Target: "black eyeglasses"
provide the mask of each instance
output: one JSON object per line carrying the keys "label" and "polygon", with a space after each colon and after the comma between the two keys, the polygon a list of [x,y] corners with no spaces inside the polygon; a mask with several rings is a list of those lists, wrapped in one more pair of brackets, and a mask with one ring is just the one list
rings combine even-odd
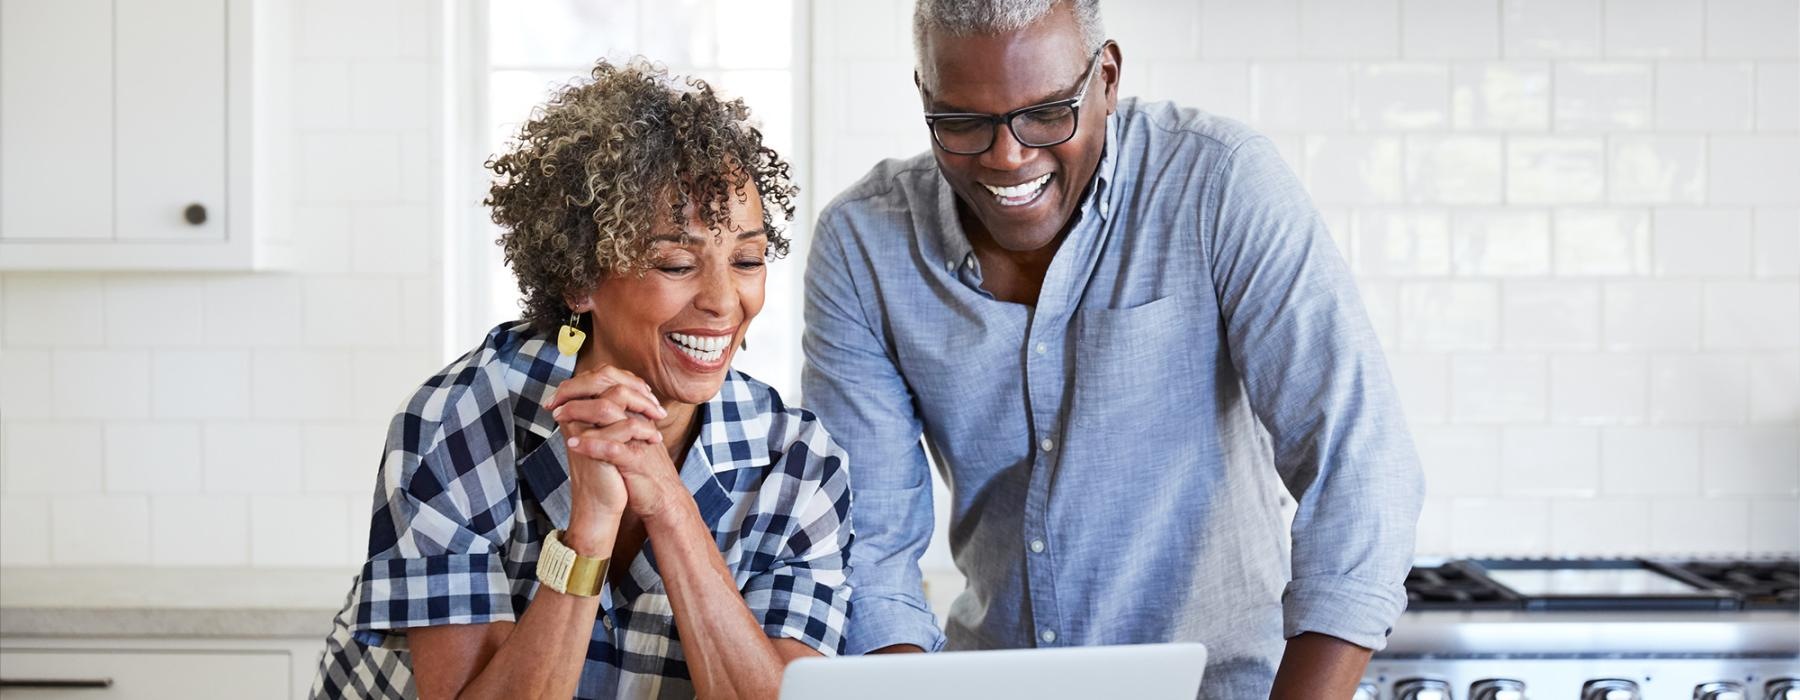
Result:
{"label": "black eyeglasses", "polygon": [[976,113],[926,113],[925,118],[937,146],[950,153],[960,155],[978,155],[992,148],[1000,125],[1004,123],[1021,145],[1034,148],[1044,148],[1059,145],[1072,139],[1078,128],[1079,110],[1104,47],[1093,54],[1075,97],[1025,107],[1000,115]]}

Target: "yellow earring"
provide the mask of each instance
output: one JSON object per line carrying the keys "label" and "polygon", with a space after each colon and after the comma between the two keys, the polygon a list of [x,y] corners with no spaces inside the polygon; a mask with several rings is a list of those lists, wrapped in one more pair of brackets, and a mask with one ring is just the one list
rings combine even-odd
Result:
{"label": "yellow earring", "polygon": [[561,327],[557,342],[557,347],[562,355],[575,355],[585,342],[586,334],[576,327],[579,322],[579,313],[572,312],[567,322]]}

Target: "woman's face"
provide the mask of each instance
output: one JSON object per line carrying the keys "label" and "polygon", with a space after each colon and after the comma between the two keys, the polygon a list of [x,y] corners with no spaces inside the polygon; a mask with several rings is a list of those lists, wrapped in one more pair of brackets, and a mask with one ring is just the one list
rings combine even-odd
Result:
{"label": "woman's face", "polygon": [[730,201],[730,226],[716,233],[690,216],[680,231],[666,221],[655,235],[647,270],[641,275],[631,272],[605,277],[587,299],[594,313],[590,337],[596,361],[628,370],[646,381],[661,401],[694,404],[705,402],[716,394],[751,321],[763,307],[768,239],[763,223],[763,208],[755,186],[746,184],[744,201]]}

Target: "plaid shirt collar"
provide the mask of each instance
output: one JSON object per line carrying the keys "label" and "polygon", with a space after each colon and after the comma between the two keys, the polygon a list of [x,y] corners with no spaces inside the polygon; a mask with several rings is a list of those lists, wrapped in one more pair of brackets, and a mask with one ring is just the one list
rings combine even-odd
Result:
{"label": "plaid shirt collar", "polygon": [[[736,470],[761,466],[771,462],[766,438],[772,418],[770,410],[759,410],[749,383],[735,370],[729,370],[719,392],[697,408],[696,419],[701,423],[698,435],[679,468],[682,481],[694,497],[706,522],[716,522],[733,504],[732,491]],[[526,431],[542,440],[522,461],[519,467],[530,490],[556,528],[568,527],[571,508],[566,444],[554,419],[543,406],[557,386],[574,375],[575,357],[561,354],[554,343],[545,338],[532,337],[520,349],[510,371],[523,375],[512,379],[516,386],[544,386],[541,396],[520,395],[515,417]]]}

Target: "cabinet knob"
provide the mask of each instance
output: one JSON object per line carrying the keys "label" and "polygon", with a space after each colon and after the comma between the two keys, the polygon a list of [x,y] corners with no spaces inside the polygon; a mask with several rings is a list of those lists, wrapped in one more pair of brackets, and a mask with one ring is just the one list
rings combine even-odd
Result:
{"label": "cabinet knob", "polygon": [[207,220],[208,215],[205,207],[198,203],[192,203],[185,208],[183,215],[188,224],[198,226],[204,224]]}

